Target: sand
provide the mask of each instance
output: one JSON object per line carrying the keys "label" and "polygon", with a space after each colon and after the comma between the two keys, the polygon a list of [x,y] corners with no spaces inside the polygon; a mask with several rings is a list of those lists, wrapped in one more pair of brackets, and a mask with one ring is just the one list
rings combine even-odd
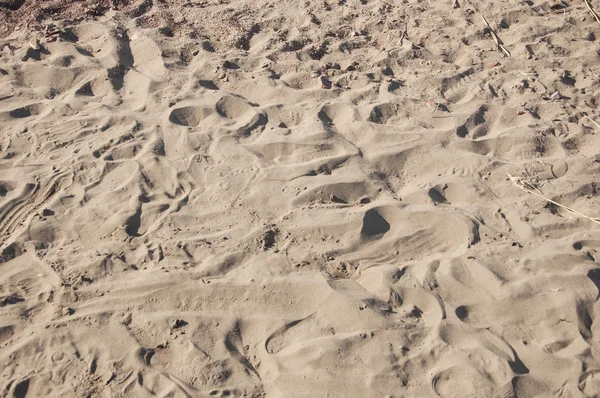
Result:
{"label": "sand", "polygon": [[[600,395],[599,225],[548,202],[543,196],[592,217],[600,217],[600,90],[600,26],[583,1],[348,0],[344,1],[198,0],[72,2],[0,1],[0,18],[5,21],[0,42],[0,396],[15,397],[596,397]],[[506,174],[520,178],[542,198],[519,188]]]}

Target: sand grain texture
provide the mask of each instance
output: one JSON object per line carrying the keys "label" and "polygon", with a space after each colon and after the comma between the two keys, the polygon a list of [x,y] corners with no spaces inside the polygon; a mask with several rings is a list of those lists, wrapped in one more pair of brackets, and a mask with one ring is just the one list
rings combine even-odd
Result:
{"label": "sand grain texture", "polygon": [[[599,217],[600,128],[598,24],[584,2],[453,1],[182,1],[72,2],[0,1],[0,17],[13,24],[0,35],[0,138],[0,395],[10,397],[325,397],[597,397],[600,390],[600,283],[598,226],[515,186],[506,173],[525,180],[549,198],[592,217]],[[500,50],[480,17],[484,16],[509,54]]]}

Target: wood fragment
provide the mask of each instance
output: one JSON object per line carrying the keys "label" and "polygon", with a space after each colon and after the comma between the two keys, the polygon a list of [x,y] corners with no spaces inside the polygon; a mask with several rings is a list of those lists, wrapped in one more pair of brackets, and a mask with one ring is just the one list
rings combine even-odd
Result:
{"label": "wood fragment", "polygon": [[403,31],[400,38],[398,45],[400,47],[404,46],[403,45],[403,41],[405,36],[405,32]]}
{"label": "wood fragment", "polygon": [[413,112],[412,112],[407,109],[401,107],[397,107],[397,109],[401,110],[411,115],[418,117],[422,117],[422,116]]}
{"label": "wood fragment", "polygon": [[439,108],[439,104],[435,101],[433,99],[430,99],[427,101],[427,105],[432,108],[433,108],[432,114],[432,118],[435,118],[435,116]]}
{"label": "wood fragment", "polygon": [[588,1],[590,0],[583,0],[586,6],[597,22],[599,25],[600,23],[600,17],[595,11],[592,7],[590,2]]}
{"label": "wood fragment", "polygon": [[549,202],[557,206],[562,208],[567,211],[580,217],[585,218],[597,224],[600,224],[600,218],[594,218],[586,215],[576,210],[561,204],[548,198],[540,193],[536,192],[536,187],[535,187],[524,180],[525,179],[515,177],[507,173],[510,180],[522,190],[528,193],[532,194]]}
{"label": "wood fragment", "polygon": [[585,117],[589,119],[596,127],[600,128],[600,124],[593,120],[593,119],[586,115]]}
{"label": "wood fragment", "polygon": [[399,47],[402,47],[404,39],[408,37],[408,34],[407,29],[408,25],[405,21],[404,25],[404,29],[402,32],[399,43]]}
{"label": "wood fragment", "polygon": [[492,28],[486,19],[483,15],[481,15],[482,19],[488,28],[490,32],[490,34],[495,43],[496,43],[498,50],[502,52],[505,56],[510,57],[511,53],[505,48],[502,41],[496,33]]}

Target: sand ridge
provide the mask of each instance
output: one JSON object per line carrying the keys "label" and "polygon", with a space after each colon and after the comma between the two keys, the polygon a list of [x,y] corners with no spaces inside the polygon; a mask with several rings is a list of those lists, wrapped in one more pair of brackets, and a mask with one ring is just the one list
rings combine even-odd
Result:
{"label": "sand ridge", "polygon": [[[600,278],[596,258],[600,241],[597,226],[518,188],[506,173],[523,178],[553,200],[590,215],[599,216],[597,178],[600,167],[598,152],[598,25],[583,2],[459,1],[455,9],[449,1],[182,1],[116,2],[85,15],[57,4],[53,19],[46,15],[0,39],[0,388],[3,396],[144,397],[264,396],[521,397],[553,396],[594,397],[600,391],[597,324]],[[4,15],[19,19],[35,6],[27,1],[13,11],[0,2]],[[510,53],[508,57],[494,44],[482,14]]]}

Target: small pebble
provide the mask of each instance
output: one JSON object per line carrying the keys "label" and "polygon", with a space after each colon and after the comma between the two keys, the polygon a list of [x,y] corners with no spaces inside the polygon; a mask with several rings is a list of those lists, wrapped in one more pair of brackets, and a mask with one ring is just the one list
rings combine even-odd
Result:
{"label": "small pebble", "polygon": [[38,51],[42,48],[41,47],[40,40],[37,38],[30,40],[29,45],[33,50]]}
{"label": "small pebble", "polygon": [[187,322],[183,320],[179,319],[175,319],[175,320],[171,322],[171,328],[174,329],[178,329],[187,325]]}
{"label": "small pebble", "polygon": [[65,307],[62,311],[63,316],[69,316],[74,314],[75,312],[76,311],[72,308],[68,307],[66,309]]}

